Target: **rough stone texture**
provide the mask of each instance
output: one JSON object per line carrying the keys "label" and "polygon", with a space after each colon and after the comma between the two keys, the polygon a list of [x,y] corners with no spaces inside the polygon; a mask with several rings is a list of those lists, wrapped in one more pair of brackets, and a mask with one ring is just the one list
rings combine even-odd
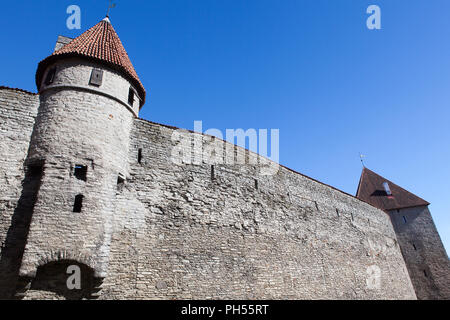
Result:
{"label": "rough stone texture", "polygon": [[19,199],[22,190],[21,183],[24,177],[23,164],[27,154],[34,123],[39,103],[39,97],[33,94],[5,88],[0,90],[0,135],[1,133],[0,146],[1,153],[0,162],[0,212],[1,216],[0,235],[0,242],[3,248],[7,231],[10,224],[10,219]]}
{"label": "rough stone texture", "polygon": [[[257,167],[248,165],[215,166],[215,179],[211,179],[211,165],[175,165],[169,160],[175,144],[171,139],[174,129],[136,119],[132,137],[130,154],[131,176],[117,197],[109,273],[103,284],[102,298],[201,299],[382,299],[413,299],[415,295],[388,216],[383,212],[344,193],[283,168],[274,176],[259,176]],[[381,283],[378,289],[367,288],[368,268],[374,265],[381,269]],[[137,163],[138,149],[142,149],[143,159],[141,164]],[[258,179],[258,190],[254,180]]]}
{"label": "rough stone texture", "polygon": [[34,123],[39,103],[39,98],[37,95],[18,90],[5,88],[0,88],[0,205],[0,243],[1,247],[0,258],[0,288],[6,288],[14,286],[15,278],[11,272],[12,260],[16,263],[18,258],[15,250],[6,251],[8,234],[9,236],[8,246],[13,247],[25,240],[11,233],[11,227],[14,223],[20,230],[21,224],[20,218],[13,220],[13,215],[21,209],[18,205],[22,192],[22,185],[25,176],[23,164],[27,154]]}
{"label": "rough stone texture", "polygon": [[[134,299],[415,299],[416,295],[388,214],[350,195],[264,159],[243,149],[213,138],[135,118],[140,104],[126,105],[130,83],[116,71],[79,59],[69,59],[57,64],[56,80],[48,86],[43,85],[39,96],[8,89],[0,90],[1,114],[1,135],[0,238],[3,243],[0,265],[0,298],[49,299],[71,298]],[[65,281],[67,265],[78,264],[82,271],[84,287],[80,292],[67,291]],[[92,68],[103,68],[103,84],[99,87],[88,85]],[[200,144],[208,157],[199,162],[190,152],[191,147]],[[88,167],[86,181],[77,179],[74,174],[76,164]],[[75,195],[84,195],[81,213],[73,212]],[[445,272],[430,265],[430,276],[444,280]],[[427,246],[433,246],[435,229],[429,229],[431,233]],[[246,159],[246,164],[230,164],[233,159]],[[138,162],[139,149],[143,158]]]}
{"label": "rough stone texture", "polygon": [[432,218],[428,207],[423,206],[391,211],[390,214],[405,261],[418,299],[450,299],[450,265],[448,257]]}

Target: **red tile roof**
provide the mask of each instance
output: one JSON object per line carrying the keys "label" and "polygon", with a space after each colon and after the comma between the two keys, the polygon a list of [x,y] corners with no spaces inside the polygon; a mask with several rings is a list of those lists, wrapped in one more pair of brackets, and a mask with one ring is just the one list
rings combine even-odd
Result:
{"label": "red tile roof", "polygon": [[79,56],[101,62],[126,74],[138,91],[140,98],[142,99],[141,106],[144,104],[146,92],[134,68],[122,43],[108,19],[106,18],[97,24],[48,57],[39,63],[38,69],[36,75],[36,83],[39,91],[43,74],[48,65],[59,59],[68,57]]}
{"label": "red tile roof", "polygon": [[[378,208],[386,211],[405,208],[430,205],[428,202],[402,188],[374,172],[364,167],[360,180],[356,197]],[[387,182],[393,196],[388,196],[383,186],[383,182]]]}

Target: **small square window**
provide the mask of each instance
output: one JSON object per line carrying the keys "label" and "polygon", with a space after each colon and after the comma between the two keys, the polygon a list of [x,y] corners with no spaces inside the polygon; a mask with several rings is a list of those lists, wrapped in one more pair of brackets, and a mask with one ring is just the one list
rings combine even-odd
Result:
{"label": "small square window", "polygon": [[91,85],[98,86],[98,87],[102,85],[103,74],[103,70],[99,69],[93,69],[91,75],[90,81],[89,84]]}
{"label": "small square window", "polygon": [[87,166],[83,165],[75,165],[74,174],[75,177],[79,180],[86,181],[87,179]]}
{"label": "small square window", "polygon": [[53,83],[54,81],[55,76],[56,72],[56,67],[52,68],[48,71],[48,72],[45,79],[45,85],[49,85]]}

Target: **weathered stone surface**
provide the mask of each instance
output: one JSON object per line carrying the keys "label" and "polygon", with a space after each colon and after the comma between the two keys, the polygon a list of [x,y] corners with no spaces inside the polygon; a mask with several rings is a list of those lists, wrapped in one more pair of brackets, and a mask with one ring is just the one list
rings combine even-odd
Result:
{"label": "weathered stone surface", "polygon": [[[0,88],[0,240],[2,245],[0,259],[0,298],[43,299],[83,298],[88,299],[416,299],[416,294],[421,298],[448,298],[448,267],[443,268],[445,249],[434,247],[439,238],[427,208],[408,209],[408,215],[418,217],[408,228],[398,224],[398,213],[388,214],[350,195],[269,161],[245,150],[201,134],[184,131],[185,143],[179,145],[175,128],[137,119],[139,101],[129,107],[127,97],[130,87],[128,80],[112,68],[89,61],[72,58],[58,62],[54,82],[41,87],[40,95]],[[85,285],[81,292],[70,292],[64,285],[67,265],[79,264]],[[215,150],[215,160],[197,161],[190,148],[198,143],[210,151]],[[89,86],[92,68],[101,68],[104,72],[101,87]],[[417,245],[424,247],[422,260],[407,246],[418,239]],[[76,165],[88,167],[85,179],[74,174]],[[83,195],[82,209],[75,213],[75,198]],[[233,157],[246,160],[245,164],[229,164]],[[430,272],[430,280],[424,281],[419,275],[425,270]],[[182,154],[180,162],[173,162],[175,151]],[[232,158],[221,153],[225,150],[231,150]]]}
{"label": "weathered stone surface", "polygon": [[[343,299],[414,299],[415,295],[388,215],[356,198],[283,168],[274,176],[263,177],[257,174],[259,168],[250,165],[216,166],[215,179],[211,179],[211,165],[175,165],[169,160],[174,144],[171,140],[174,129],[137,119],[132,134],[130,157],[130,176],[122,193],[118,195],[115,216],[117,228],[112,237],[110,267],[102,292],[106,298],[197,299],[320,299],[324,298]],[[374,265],[381,269],[381,283],[379,288],[367,288],[368,268]],[[138,149],[142,149],[143,158],[141,164],[137,163]],[[254,182],[255,178],[259,181],[257,190]],[[163,281],[168,287],[160,286]]]}
{"label": "weathered stone surface", "polygon": [[[215,177],[211,178],[211,164],[174,164],[170,159],[175,143],[171,138],[175,129],[142,120],[131,121],[132,113],[123,106],[102,95],[68,88],[50,90],[41,94],[39,111],[26,164],[44,163],[34,207],[28,208],[33,215],[24,256],[20,264],[20,277],[29,276],[31,284],[24,282],[23,297],[27,299],[71,298],[62,290],[44,286],[38,268],[52,265],[43,274],[48,278],[51,270],[57,283],[65,271],[53,263],[59,261],[73,261],[96,271],[102,279],[97,296],[101,299],[198,299],[221,298],[254,299],[318,299],[322,298],[347,299],[414,299],[415,295],[389,218],[386,214],[351,196],[284,168],[273,176],[261,176],[257,165],[215,165]],[[1,239],[5,239],[21,190],[20,183],[24,178],[23,164],[39,97],[2,90],[7,100],[25,99],[32,110],[28,126],[18,129],[21,133],[29,131],[22,139],[22,147],[1,155],[16,172],[10,171],[16,191],[8,197],[12,202],[10,211],[2,209]],[[380,288],[369,288],[367,269],[374,264],[382,271]],[[88,166],[87,182],[79,181],[73,177],[73,166],[80,163]],[[74,195],[81,192],[87,197],[81,214],[71,212]],[[120,189],[116,185],[119,172],[127,179]],[[88,72],[81,72],[80,82],[87,81]],[[8,291],[17,293],[16,285],[10,284]],[[143,157],[140,164],[137,160],[139,148]],[[203,143],[211,143],[209,137],[201,137]],[[13,190],[9,185],[1,195]],[[3,132],[12,135],[8,125]],[[220,148],[222,140],[214,141]],[[237,147],[236,154],[245,152]],[[192,138],[198,134],[188,133]]]}
{"label": "weathered stone surface", "polygon": [[[16,277],[13,271],[14,267],[20,266],[20,248],[26,241],[25,227],[28,217],[23,213],[24,209],[34,196],[22,192],[22,184],[26,184],[25,178],[24,165],[39,104],[39,97],[33,94],[13,89],[1,88],[0,93],[0,246],[0,298],[11,293],[15,288]],[[18,205],[21,199],[22,205]]]}
{"label": "weathered stone surface", "polygon": [[417,295],[418,299],[450,299],[450,262],[428,208],[424,206],[391,211],[390,215],[409,273]]}

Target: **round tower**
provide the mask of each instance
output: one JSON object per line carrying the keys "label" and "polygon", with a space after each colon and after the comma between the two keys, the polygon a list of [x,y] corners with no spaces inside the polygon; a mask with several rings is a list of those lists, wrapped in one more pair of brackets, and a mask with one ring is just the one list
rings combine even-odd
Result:
{"label": "round tower", "polygon": [[34,277],[39,266],[58,261],[75,261],[84,264],[93,270],[96,277],[105,277],[107,272],[111,227],[113,222],[114,202],[118,186],[126,180],[128,173],[128,152],[132,123],[145,101],[145,90],[121,42],[109,20],[105,19],[39,63],[36,75],[36,82],[40,97],[40,105],[25,165],[29,173],[39,175],[40,182],[20,271],[21,276]]}

